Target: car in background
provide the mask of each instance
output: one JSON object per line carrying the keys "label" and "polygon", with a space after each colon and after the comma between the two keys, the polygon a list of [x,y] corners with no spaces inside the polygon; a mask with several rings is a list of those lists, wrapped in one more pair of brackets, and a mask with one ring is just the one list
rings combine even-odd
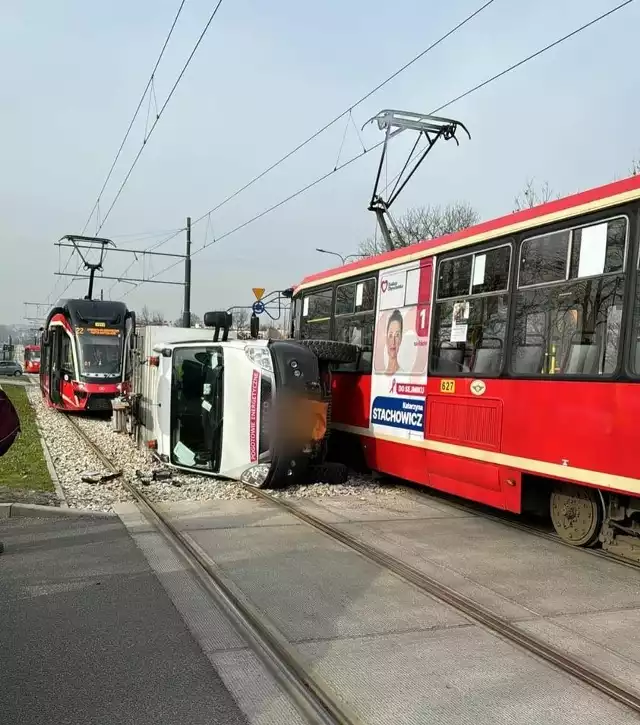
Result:
{"label": "car in background", "polygon": [[21,366],[18,362],[12,361],[0,361],[0,376],[20,376],[23,374],[23,370]]}

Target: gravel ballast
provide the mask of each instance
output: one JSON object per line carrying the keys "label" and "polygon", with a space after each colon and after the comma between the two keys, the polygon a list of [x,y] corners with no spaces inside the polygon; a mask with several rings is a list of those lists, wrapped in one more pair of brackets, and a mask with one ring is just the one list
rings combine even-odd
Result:
{"label": "gravel ballast", "polygon": [[[82,480],[83,476],[97,480],[102,473],[106,474],[104,466],[78,434],[63,414],[49,408],[43,403],[40,391],[36,388],[28,392],[69,507],[111,512],[115,504],[133,499],[122,483],[126,480],[141,488],[150,499],[157,502],[190,501],[248,498],[252,495],[237,482],[190,474],[164,466],[153,458],[150,452],[137,448],[131,436],[114,432],[110,421],[78,415],[75,419],[84,432],[104,453],[122,473],[121,477],[106,482],[90,483]],[[271,492],[282,498],[332,497],[349,495],[370,498],[397,493],[395,487],[378,483],[367,477],[353,476],[346,483],[338,485],[319,483],[295,486]],[[155,481],[150,479],[154,471],[170,471],[170,479]],[[138,472],[145,477],[140,480]]]}

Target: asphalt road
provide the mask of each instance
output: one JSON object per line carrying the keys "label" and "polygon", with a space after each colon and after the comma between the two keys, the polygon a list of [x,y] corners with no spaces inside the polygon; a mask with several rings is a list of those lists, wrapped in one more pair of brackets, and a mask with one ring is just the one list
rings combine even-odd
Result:
{"label": "asphalt road", "polygon": [[118,519],[9,519],[0,522],[0,537],[6,549],[0,556],[0,650],[1,654],[0,719],[3,725],[114,725],[210,725],[216,723],[246,725],[247,720],[194,639],[143,556]]}

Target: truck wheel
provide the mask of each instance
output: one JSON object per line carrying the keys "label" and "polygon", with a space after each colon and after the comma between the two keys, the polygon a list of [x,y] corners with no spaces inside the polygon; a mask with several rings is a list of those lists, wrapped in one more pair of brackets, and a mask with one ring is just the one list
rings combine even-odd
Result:
{"label": "truck wheel", "polygon": [[306,347],[312,351],[321,362],[334,363],[351,363],[357,361],[358,351],[357,346],[342,342],[326,340],[296,340],[297,343]]}
{"label": "truck wheel", "polygon": [[325,483],[335,485],[344,484],[348,478],[348,468],[343,464],[335,462],[326,462],[324,463],[310,466],[308,474],[311,483]]}

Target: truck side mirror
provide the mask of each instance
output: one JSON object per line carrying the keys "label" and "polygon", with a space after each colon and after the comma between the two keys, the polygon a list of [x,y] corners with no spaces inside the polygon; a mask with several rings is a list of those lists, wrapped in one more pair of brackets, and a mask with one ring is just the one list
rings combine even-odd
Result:
{"label": "truck side mirror", "polygon": [[259,335],[259,319],[257,315],[253,313],[250,319],[250,335],[252,339],[258,339]]}
{"label": "truck side mirror", "polygon": [[218,343],[220,330],[222,330],[222,342],[226,342],[228,338],[228,334],[232,323],[232,317],[231,313],[224,311],[211,311],[204,314],[203,322],[206,327],[214,327],[214,334],[213,341]]}

